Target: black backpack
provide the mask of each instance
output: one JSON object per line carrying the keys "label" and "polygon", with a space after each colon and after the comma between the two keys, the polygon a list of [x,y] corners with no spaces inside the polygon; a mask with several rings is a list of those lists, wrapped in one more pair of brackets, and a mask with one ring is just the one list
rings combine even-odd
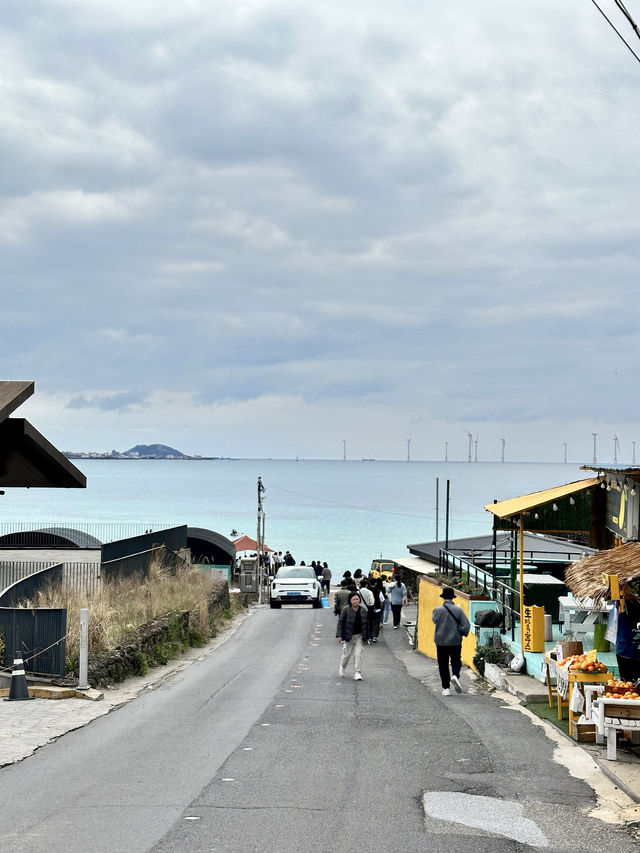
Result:
{"label": "black backpack", "polygon": [[493,610],[481,610],[476,612],[475,617],[475,625],[478,627],[499,627],[502,623],[502,615],[499,611]]}

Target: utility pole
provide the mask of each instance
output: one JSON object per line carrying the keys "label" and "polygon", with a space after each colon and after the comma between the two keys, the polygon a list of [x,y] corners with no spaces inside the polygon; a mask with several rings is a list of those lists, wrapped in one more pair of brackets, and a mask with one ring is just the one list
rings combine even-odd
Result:
{"label": "utility pole", "polygon": [[407,462],[411,461],[410,453],[411,447],[411,438],[407,438]]}
{"label": "utility pole", "polygon": [[265,490],[259,475],[257,483],[257,496],[258,500],[257,519],[257,550],[258,568],[257,572],[258,586],[258,603],[263,604],[263,567],[262,554],[264,543],[264,514],[262,502],[262,496]]}
{"label": "utility pole", "polygon": [[596,443],[597,433],[593,432],[595,433],[592,433],[593,439],[593,465],[597,465]]}

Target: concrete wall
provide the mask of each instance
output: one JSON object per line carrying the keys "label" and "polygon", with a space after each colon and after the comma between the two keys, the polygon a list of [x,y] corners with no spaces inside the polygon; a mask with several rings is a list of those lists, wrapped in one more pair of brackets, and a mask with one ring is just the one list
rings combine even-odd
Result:
{"label": "concrete wall", "polygon": [[[435,659],[437,655],[434,640],[434,625],[432,621],[432,614],[434,609],[444,603],[441,598],[442,586],[426,578],[420,578],[418,590],[418,615],[417,650],[427,656]],[[462,662],[471,668],[478,640],[475,633],[474,619],[477,611],[498,608],[497,602],[472,600],[464,593],[458,591],[454,603],[461,607],[472,625],[469,636],[463,639],[462,648]],[[493,633],[495,629],[476,629],[481,632],[486,631]]]}

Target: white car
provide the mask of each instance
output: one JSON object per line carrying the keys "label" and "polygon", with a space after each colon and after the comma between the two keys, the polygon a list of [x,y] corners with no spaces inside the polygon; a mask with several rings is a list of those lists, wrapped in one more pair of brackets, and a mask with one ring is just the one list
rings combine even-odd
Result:
{"label": "white car", "polygon": [[313,568],[306,566],[282,566],[272,580],[270,587],[270,608],[280,608],[283,603],[290,604],[311,603],[314,608],[319,608],[321,604],[321,584],[317,579]]}

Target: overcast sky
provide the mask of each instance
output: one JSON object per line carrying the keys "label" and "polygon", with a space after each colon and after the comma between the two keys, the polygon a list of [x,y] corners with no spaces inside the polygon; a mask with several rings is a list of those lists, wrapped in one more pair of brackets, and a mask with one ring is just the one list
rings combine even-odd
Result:
{"label": "overcast sky", "polygon": [[[591,462],[596,431],[599,460],[612,459],[615,434],[626,462],[637,438],[640,459],[638,299],[640,66],[589,0],[384,0],[325,0],[320,2],[176,0],[169,5],[145,0],[4,0],[0,36],[0,247],[4,322],[0,345],[3,379],[35,379],[36,395],[18,411],[62,450],[105,450],[159,441],[201,455],[342,458],[344,440],[350,457],[407,458],[437,459],[467,459],[469,431],[483,460],[499,460],[504,437],[507,460],[563,460]],[[640,43],[611,0],[601,5],[640,53]],[[640,21],[640,0],[626,3]]]}

